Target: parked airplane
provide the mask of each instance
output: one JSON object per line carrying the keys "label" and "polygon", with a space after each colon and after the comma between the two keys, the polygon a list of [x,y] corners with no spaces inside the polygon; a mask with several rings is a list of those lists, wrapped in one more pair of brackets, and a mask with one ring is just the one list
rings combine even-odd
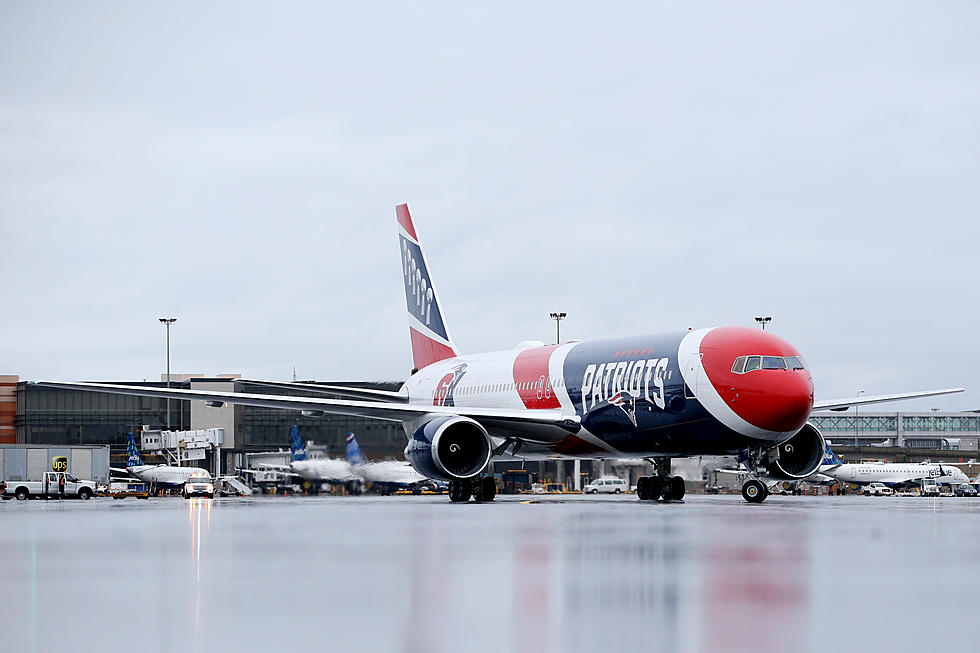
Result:
{"label": "parked airplane", "polygon": [[349,432],[347,436],[346,456],[352,472],[365,482],[381,488],[382,494],[389,494],[397,490],[405,489],[420,490],[425,487],[436,488],[437,484],[416,471],[409,462],[394,460],[371,462],[363,455],[354,433]]}
{"label": "parked airplane", "polygon": [[[492,457],[509,450],[527,457],[572,458],[646,458],[655,465],[656,475],[640,477],[636,492],[639,500],[676,500],[684,497],[684,479],[670,474],[672,457],[744,454],[750,472],[787,480],[803,479],[818,470],[824,454],[824,438],[808,420],[812,409],[833,409],[963,391],[951,389],[814,402],[812,377],[798,349],[770,332],[735,326],[710,327],[670,333],[559,343],[526,342],[511,350],[463,356],[451,336],[408,205],[395,207],[415,369],[398,392],[337,390],[341,398],[150,388],[106,384],[39,382],[48,387],[233,403],[303,411],[307,415],[338,413],[401,422],[409,440],[404,455],[420,475],[449,482],[451,501],[491,501],[496,493],[493,479],[482,475]],[[749,502],[762,502],[769,492],[757,477],[743,483],[742,495]]]}
{"label": "parked airplane", "polygon": [[134,436],[131,432],[127,437],[127,448],[128,456],[127,465],[125,470],[113,468],[113,471],[126,471],[142,481],[166,487],[182,487],[190,478],[211,478],[210,473],[203,468],[162,465],[147,465],[143,464],[136,445]]}
{"label": "parked airplane", "polygon": [[886,463],[882,462],[846,463],[833,452],[829,443],[826,443],[826,457],[818,473],[841,481],[863,485],[875,482],[883,483],[890,486],[919,481],[925,478],[933,479],[939,483],[956,484],[969,482],[967,475],[957,467],[935,463]]}

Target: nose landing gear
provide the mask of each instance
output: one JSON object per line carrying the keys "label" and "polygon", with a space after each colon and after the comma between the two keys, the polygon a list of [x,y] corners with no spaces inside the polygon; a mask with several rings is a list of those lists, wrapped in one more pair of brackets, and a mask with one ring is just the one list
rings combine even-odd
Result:
{"label": "nose landing gear", "polygon": [[669,458],[656,458],[650,461],[655,465],[657,473],[655,476],[643,476],[638,479],[636,487],[637,498],[642,501],[655,501],[661,498],[665,501],[680,501],[685,496],[685,486],[683,478],[679,476],[670,476],[671,463]]}
{"label": "nose landing gear", "polygon": [[741,492],[743,497],[747,502],[754,503],[762,503],[768,497],[769,493],[767,486],[761,481],[757,479],[749,479],[743,484]]}

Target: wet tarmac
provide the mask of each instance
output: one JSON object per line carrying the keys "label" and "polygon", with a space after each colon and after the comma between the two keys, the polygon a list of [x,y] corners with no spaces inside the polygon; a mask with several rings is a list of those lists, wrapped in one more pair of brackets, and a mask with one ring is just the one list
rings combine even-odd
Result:
{"label": "wet tarmac", "polygon": [[682,504],[641,504],[633,497],[501,497],[492,504],[451,505],[446,497],[407,497],[97,500],[86,502],[2,502],[0,515],[0,651],[249,651],[312,650],[440,652],[693,651],[928,651],[973,646],[980,581],[980,500],[954,498],[774,497],[761,505],[748,505],[738,497],[691,496]]}

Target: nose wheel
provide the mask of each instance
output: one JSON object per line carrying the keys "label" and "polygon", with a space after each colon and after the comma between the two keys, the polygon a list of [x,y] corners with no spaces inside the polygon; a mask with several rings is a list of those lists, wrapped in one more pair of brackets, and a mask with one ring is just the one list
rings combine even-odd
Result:
{"label": "nose wheel", "polygon": [[769,493],[767,486],[758,479],[750,479],[743,484],[741,492],[744,499],[750,503],[762,503],[768,497]]}

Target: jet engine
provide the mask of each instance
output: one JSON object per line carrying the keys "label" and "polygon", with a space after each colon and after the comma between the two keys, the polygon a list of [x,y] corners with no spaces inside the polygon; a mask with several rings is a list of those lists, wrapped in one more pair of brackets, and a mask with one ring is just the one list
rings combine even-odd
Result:
{"label": "jet engine", "polygon": [[417,472],[429,478],[447,481],[471,478],[479,474],[486,466],[491,456],[491,442],[488,434],[484,427],[474,420],[467,417],[448,415],[435,418],[416,430],[410,439],[404,453],[406,458]]}
{"label": "jet engine", "polygon": [[818,470],[825,454],[825,444],[823,436],[818,429],[808,422],[801,430],[789,439],[770,451],[763,465],[772,477],[781,480],[795,480],[805,478]]}

